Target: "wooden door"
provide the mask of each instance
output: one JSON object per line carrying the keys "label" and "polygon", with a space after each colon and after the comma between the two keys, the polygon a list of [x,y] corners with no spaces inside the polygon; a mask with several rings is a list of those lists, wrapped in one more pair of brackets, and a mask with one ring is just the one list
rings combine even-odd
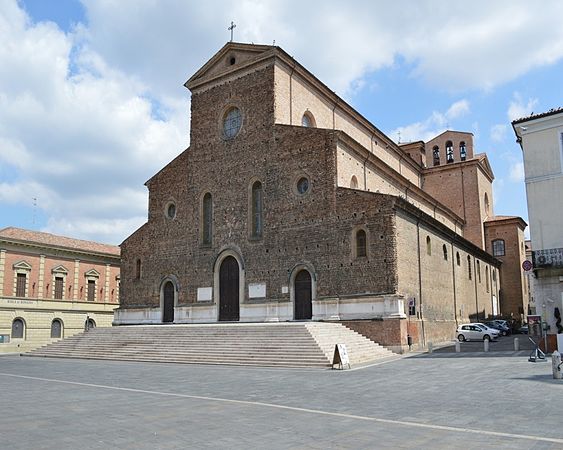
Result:
{"label": "wooden door", "polygon": [[233,256],[228,256],[222,261],[219,276],[219,298],[219,321],[239,321],[239,268],[237,260]]}
{"label": "wooden door", "polygon": [[295,320],[306,320],[312,318],[312,290],[311,277],[309,272],[305,270],[301,270],[296,276],[295,281]]}
{"label": "wooden door", "polygon": [[174,322],[174,287],[173,282],[167,281],[163,288],[163,317],[162,322]]}

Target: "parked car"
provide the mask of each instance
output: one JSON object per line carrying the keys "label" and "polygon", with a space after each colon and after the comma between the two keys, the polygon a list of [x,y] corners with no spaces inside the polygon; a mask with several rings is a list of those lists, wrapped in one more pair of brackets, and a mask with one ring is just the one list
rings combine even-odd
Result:
{"label": "parked car", "polygon": [[496,329],[496,330],[500,331],[501,336],[506,336],[510,334],[510,330],[499,323],[500,322],[494,321],[488,321],[490,322],[485,322],[485,325],[490,328]]}
{"label": "parked car", "polygon": [[457,337],[459,341],[474,340],[493,340],[499,337],[500,331],[490,328],[485,325],[481,323],[470,323],[468,324],[464,324],[459,326],[457,330]]}
{"label": "parked car", "polygon": [[529,329],[528,324],[523,324],[522,326],[517,329],[518,333],[523,334],[527,334],[529,333]]}

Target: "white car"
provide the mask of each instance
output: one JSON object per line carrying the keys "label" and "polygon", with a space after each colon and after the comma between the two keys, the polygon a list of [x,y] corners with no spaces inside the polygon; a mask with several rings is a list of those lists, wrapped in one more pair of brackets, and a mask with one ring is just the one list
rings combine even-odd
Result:
{"label": "white car", "polygon": [[459,326],[457,330],[457,337],[459,341],[474,340],[493,340],[499,337],[500,331],[490,328],[485,325],[481,323],[470,323],[468,324],[464,324]]}

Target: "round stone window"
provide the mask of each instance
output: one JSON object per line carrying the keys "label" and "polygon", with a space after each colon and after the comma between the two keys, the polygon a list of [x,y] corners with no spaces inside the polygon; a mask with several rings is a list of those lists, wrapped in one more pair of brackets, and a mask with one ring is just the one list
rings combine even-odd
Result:
{"label": "round stone window", "polygon": [[171,219],[174,219],[176,214],[176,207],[174,203],[169,203],[166,210],[167,217]]}
{"label": "round stone window", "polygon": [[297,187],[297,192],[302,195],[303,194],[307,193],[309,189],[309,181],[307,177],[301,177],[297,182],[296,189]]}
{"label": "round stone window", "polygon": [[231,107],[226,113],[223,119],[223,133],[225,138],[229,139],[233,138],[237,135],[240,130],[242,122],[242,115],[239,109],[235,107]]}

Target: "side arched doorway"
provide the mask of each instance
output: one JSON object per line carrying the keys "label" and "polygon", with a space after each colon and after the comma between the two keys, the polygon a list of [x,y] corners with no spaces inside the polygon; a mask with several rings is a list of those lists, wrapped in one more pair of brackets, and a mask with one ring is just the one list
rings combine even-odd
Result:
{"label": "side arched doorway", "polygon": [[305,320],[312,319],[312,282],[310,273],[306,270],[300,270],[295,277],[294,285],[295,301],[295,320]]}
{"label": "side arched doorway", "polygon": [[232,256],[227,256],[221,263],[219,271],[219,321],[238,321],[240,316],[239,307],[239,266],[237,260]]}
{"label": "side arched doorway", "polygon": [[163,292],[162,321],[165,323],[169,323],[174,321],[174,284],[170,281],[166,281],[163,287]]}

